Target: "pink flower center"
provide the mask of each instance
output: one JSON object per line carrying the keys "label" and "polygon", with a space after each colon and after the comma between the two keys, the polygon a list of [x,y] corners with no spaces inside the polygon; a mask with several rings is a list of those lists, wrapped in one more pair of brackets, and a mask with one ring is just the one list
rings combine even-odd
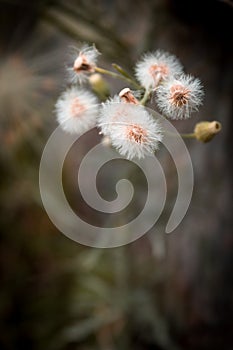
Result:
{"label": "pink flower center", "polygon": [[129,139],[134,141],[139,144],[141,144],[145,142],[146,141],[147,133],[143,128],[137,125],[132,125],[127,127],[127,135]]}
{"label": "pink flower center", "polygon": [[76,96],[72,102],[70,108],[70,112],[72,117],[79,117],[86,109],[86,107],[82,104],[80,102],[78,98]]}
{"label": "pink flower center", "polygon": [[80,53],[78,57],[76,59],[74,63],[73,69],[78,73],[84,71],[90,72],[94,72],[93,67],[88,61],[86,56],[82,53]]}
{"label": "pink flower center", "polygon": [[170,102],[176,106],[177,107],[181,107],[188,103],[190,91],[187,87],[185,87],[179,84],[175,84],[170,88],[170,92],[171,94],[169,98]]}
{"label": "pink flower center", "polygon": [[149,73],[152,75],[153,79],[157,81],[159,75],[160,80],[161,78],[165,78],[169,73],[169,69],[167,65],[160,63],[162,64],[157,64],[151,65],[149,69]]}

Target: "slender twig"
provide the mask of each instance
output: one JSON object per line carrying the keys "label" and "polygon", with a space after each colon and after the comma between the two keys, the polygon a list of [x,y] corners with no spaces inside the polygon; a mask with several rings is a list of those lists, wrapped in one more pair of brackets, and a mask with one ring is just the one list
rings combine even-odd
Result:
{"label": "slender twig", "polygon": [[[123,50],[127,50],[127,46],[120,40],[110,28],[105,28],[102,26],[100,21],[96,20],[96,14],[92,13],[93,16],[90,18],[86,15],[80,11],[80,8],[75,7],[69,4],[62,2],[63,3],[59,2],[54,4],[54,8],[61,10],[62,13],[67,15],[75,19],[79,18],[89,24],[90,26],[95,28],[102,35],[110,40],[114,42],[114,43],[121,51]],[[90,13],[90,7],[88,13],[89,15]]]}
{"label": "slender twig", "polygon": [[196,137],[195,133],[186,133],[185,134],[181,134],[179,135],[183,138],[195,138]]}
{"label": "slender twig", "polygon": [[[197,137],[195,135],[195,133],[178,133],[180,137],[181,136],[183,138],[193,138]],[[166,130],[163,132],[167,135],[175,137],[177,136],[177,133],[170,132]]]}
{"label": "slender twig", "polygon": [[132,79],[126,77],[123,75],[107,70],[100,67],[95,67],[95,71],[99,73],[104,74],[111,76],[115,78],[121,79],[126,81],[131,85],[132,85],[137,88],[139,87],[137,83],[133,80],[130,80]]}
{"label": "slender twig", "polygon": [[112,64],[113,68],[118,71],[121,75],[131,80],[132,81],[134,81],[134,85],[137,86],[138,89],[142,89],[142,88],[134,79],[126,70],[117,64],[113,63]]}
{"label": "slender twig", "polygon": [[145,91],[144,96],[142,98],[140,102],[141,105],[145,105],[149,98],[151,93],[151,91],[152,90],[148,89],[146,90]]}
{"label": "slender twig", "polygon": [[66,34],[73,39],[78,40],[80,40],[81,36],[72,28],[68,26],[65,22],[58,18],[59,17],[55,14],[51,12],[47,12],[43,15],[43,19],[55,26],[62,32]]}

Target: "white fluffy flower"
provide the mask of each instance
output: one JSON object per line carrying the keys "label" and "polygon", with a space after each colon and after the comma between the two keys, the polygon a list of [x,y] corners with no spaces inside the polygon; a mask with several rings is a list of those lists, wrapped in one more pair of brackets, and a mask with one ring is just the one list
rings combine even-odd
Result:
{"label": "white fluffy flower", "polygon": [[81,49],[73,48],[73,51],[71,67],[67,67],[68,72],[69,76],[69,81],[73,83],[77,82],[81,83],[87,80],[88,78],[88,73],[94,73],[97,61],[97,59],[100,54],[99,52],[94,45],[92,46],[86,45],[88,44],[84,44],[79,48]]}
{"label": "white fluffy flower", "polygon": [[177,79],[173,77],[163,82],[158,88],[156,92],[157,96],[157,104],[162,113],[163,113],[168,117],[172,119],[186,119],[190,117],[190,113],[197,110],[201,103],[204,95],[200,81],[189,75],[182,75]]}
{"label": "white fluffy flower", "polygon": [[117,121],[119,116],[125,113],[127,113],[127,104],[120,102],[120,100],[119,96],[114,96],[113,98],[108,100],[104,103],[103,102],[99,113],[97,126],[100,128],[100,133],[108,136],[110,132],[112,124]]}
{"label": "white fluffy flower", "polygon": [[162,133],[159,125],[147,111],[143,106],[135,105],[122,102],[115,102],[115,100],[109,102],[103,106],[99,123],[103,133],[109,136],[112,144],[119,152],[122,155],[129,159],[131,159],[135,157],[142,158],[146,155],[152,154],[158,147],[159,142],[162,140]]}
{"label": "white fluffy flower", "polygon": [[136,76],[141,85],[147,89],[151,88],[154,89],[157,87],[160,82],[170,76],[177,75],[182,73],[182,66],[178,59],[175,56],[161,50],[157,50],[157,51],[150,53],[145,54],[141,60],[137,63],[135,68]]}
{"label": "white fluffy flower", "polygon": [[96,125],[96,121],[98,109],[98,103],[97,99],[93,94],[88,91],[76,87],[72,87],[67,90],[61,94],[55,106],[55,110],[58,122],[64,130],[70,133],[77,134],[82,134],[92,128]]}

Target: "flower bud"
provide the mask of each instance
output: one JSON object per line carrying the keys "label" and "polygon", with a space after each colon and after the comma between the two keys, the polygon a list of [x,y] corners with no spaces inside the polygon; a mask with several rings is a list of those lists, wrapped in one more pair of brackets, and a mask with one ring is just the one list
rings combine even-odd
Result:
{"label": "flower bud", "polygon": [[110,94],[109,86],[105,79],[98,73],[94,73],[96,74],[92,74],[89,78],[89,82],[92,88],[93,92],[94,92],[103,100],[105,100]]}
{"label": "flower bud", "polygon": [[205,143],[210,141],[216,134],[220,132],[222,127],[220,122],[215,121],[211,121],[213,122],[203,122],[197,123],[194,130],[194,134],[197,140],[198,140]]}

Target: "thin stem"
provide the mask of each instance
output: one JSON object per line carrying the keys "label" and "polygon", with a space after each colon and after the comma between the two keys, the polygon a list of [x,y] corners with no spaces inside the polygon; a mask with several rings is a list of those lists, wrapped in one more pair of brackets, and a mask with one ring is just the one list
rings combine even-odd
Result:
{"label": "thin stem", "polygon": [[141,105],[145,105],[150,96],[151,92],[151,91],[149,88],[147,91],[146,89],[143,97],[140,102]]}
{"label": "thin stem", "polygon": [[[55,26],[61,31],[66,34],[73,39],[78,40],[80,40],[80,36],[76,32],[76,31],[63,21],[57,16],[55,16],[55,14],[51,12],[46,12],[43,17],[44,21],[45,20],[54,26]],[[84,40],[82,37],[81,39]]]}
{"label": "thin stem", "polygon": [[123,68],[117,64],[113,63],[112,65],[114,69],[118,71],[121,75],[130,80],[137,89],[142,89],[142,86],[140,86],[128,72]]}
{"label": "thin stem", "polygon": [[187,133],[185,134],[180,134],[182,138],[195,138],[195,136],[196,138],[195,133]]}
{"label": "thin stem", "polygon": [[115,78],[118,78],[126,81],[130,84],[137,88],[138,90],[139,86],[139,85],[131,79],[117,73],[104,69],[100,67],[95,67],[95,71],[99,73],[104,74],[111,76]]}
{"label": "thin stem", "polygon": [[[54,8],[60,10],[58,11],[77,20],[77,17],[83,21],[89,24],[90,27],[95,29],[95,31],[99,31],[100,34],[109,40],[119,49],[120,49],[122,53],[122,50],[127,50],[127,46],[120,40],[113,30],[109,28],[110,27],[106,28],[105,27],[101,25],[102,21],[98,21],[94,7],[93,9],[87,4],[86,4],[78,8],[70,4],[66,3],[56,2],[54,6]],[[87,5],[86,8],[84,6]]]}
{"label": "thin stem", "polygon": [[[196,138],[195,133],[186,133],[184,134],[180,133],[179,136],[181,136],[183,138]],[[167,134],[167,135],[176,137],[178,135],[175,133],[170,132],[166,130],[165,129],[165,134]]]}
{"label": "thin stem", "polygon": [[95,71],[99,73],[109,75],[115,78],[122,78],[122,76],[114,72],[98,67],[95,67]]}

